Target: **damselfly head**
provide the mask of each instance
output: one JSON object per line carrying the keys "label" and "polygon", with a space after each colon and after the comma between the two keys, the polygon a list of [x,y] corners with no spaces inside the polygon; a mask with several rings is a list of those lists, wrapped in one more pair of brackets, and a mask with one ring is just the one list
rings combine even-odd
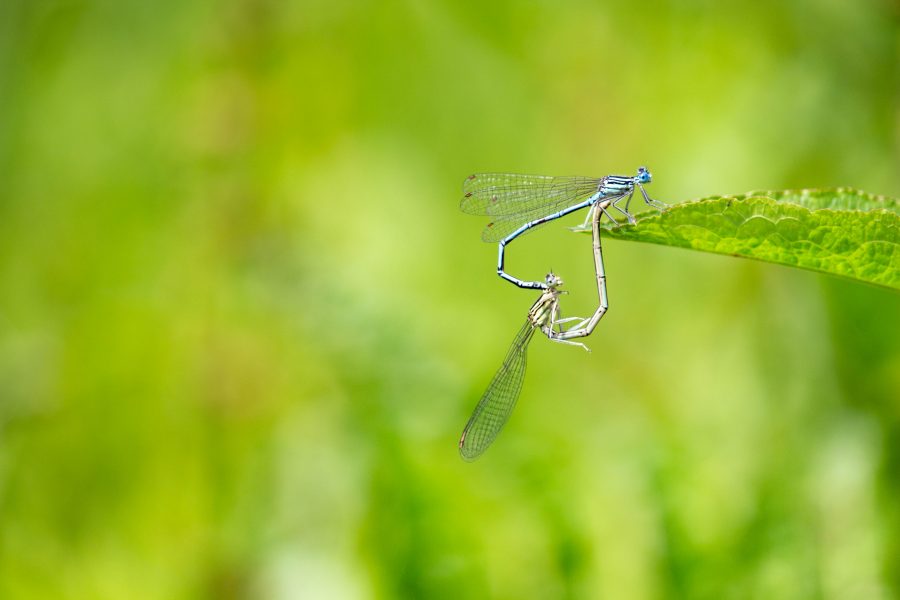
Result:
{"label": "damselfly head", "polygon": [[638,168],[636,178],[635,178],[637,182],[642,184],[651,182],[652,178],[651,174],[647,168],[643,166]]}
{"label": "damselfly head", "polygon": [[561,277],[560,277],[552,272],[548,273],[545,279],[547,286],[551,288],[555,288],[560,286],[564,283]]}

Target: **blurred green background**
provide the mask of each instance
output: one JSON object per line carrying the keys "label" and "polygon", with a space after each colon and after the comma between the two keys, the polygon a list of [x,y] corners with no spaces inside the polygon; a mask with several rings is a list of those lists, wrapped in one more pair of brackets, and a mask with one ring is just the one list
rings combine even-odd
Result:
{"label": "blurred green background", "polygon": [[[0,15],[0,598],[900,598],[900,296],[885,290],[765,264],[631,243],[605,242],[611,309],[590,340],[593,354],[534,338],[524,390],[510,424],[482,460],[465,464],[455,451],[459,433],[535,297],[495,276],[496,247],[479,242],[484,220],[457,211],[462,179],[475,170],[597,175],[653,169],[652,196],[668,202],[759,189],[847,185],[900,196],[900,8],[890,0],[768,0],[739,4],[706,0],[626,2],[273,1],[183,2],[5,0]],[[535,279],[552,267],[568,281],[567,314],[587,314],[595,305],[589,241],[556,224],[510,247],[510,272]]]}

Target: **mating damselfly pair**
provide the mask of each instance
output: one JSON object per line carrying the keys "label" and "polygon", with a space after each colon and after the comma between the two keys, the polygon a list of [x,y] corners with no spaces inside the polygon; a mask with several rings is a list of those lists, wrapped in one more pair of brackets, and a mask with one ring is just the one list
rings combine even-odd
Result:
{"label": "mating damselfly pair", "polygon": [[[643,186],[651,181],[651,173],[642,166],[634,177],[610,175],[600,178],[576,177],[555,177],[531,175],[488,173],[471,175],[465,180],[460,208],[465,213],[494,217],[481,234],[484,242],[498,242],[497,275],[521,288],[542,290],[541,295],[528,312],[526,321],[515,337],[504,361],[481,398],[465,427],[459,442],[460,455],[467,460],[474,460],[491,444],[507,421],[519,396],[524,378],[527,347],[535,331],[539,330],[553,341],[575,345],[590,350],[584,344],[570,340],[590,335],[608,308],[608,302],[600,236],[600,218],[605,215],[612,223],[618,223],[610,211],[615,210],[633,224],[637,221],[627,209],[637,187],[647,205],[664,211],[665,205],[649,197]],[[542,225],[584,208],[589,208],[585,224],[592,223],[594,264],[598,290],[598,307],[590,318],[575,317],[561,318],[560,301],[562,278],[550,272],[544,282],[522,280],[505,272],[505,247],[518,237]],[[579,322],[566,330],[563,325],[575,321]]]}

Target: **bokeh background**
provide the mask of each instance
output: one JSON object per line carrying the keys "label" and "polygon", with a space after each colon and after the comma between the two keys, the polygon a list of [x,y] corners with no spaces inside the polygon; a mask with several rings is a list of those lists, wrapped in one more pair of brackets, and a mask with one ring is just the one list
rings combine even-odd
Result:
{"label": "bokeh background", "polygon": [[[167,1],[7,0],[0,4],[0,598],[892,598],[900,593],[900,295],[886,290],[765,264],[626,242],[605,242],[611,309],[589,341],[593,354],[534,338],[523,394],[511,422],[482,460],[465,464],[455,451],[459,433],[536,296],[501,281],[494,273],[496,247],[479,241],[484,221],[457,211],[462,179],[475,170],[596,175],[653,169],[652,196],[667,202],[752,190],[845,185],[900,196],[900,8],[890,0],[522,2],[457,3],[443,0]],[[542,277],[551,267],[568,281],[567,314],[587,314],[594,305],[589,241],[556,223],[512,246],[508,266],[522,277]]]}

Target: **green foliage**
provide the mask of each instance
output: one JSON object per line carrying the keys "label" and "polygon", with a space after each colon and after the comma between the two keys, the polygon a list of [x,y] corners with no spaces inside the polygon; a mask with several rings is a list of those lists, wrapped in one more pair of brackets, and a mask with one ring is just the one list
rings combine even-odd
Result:
{"label": "green foliage", "polygon": [[[769,599],[900,598],[900,294],[832,278],[644,244],[608,243],[610,311],[588,341],[593,354],[535,338],[517,410],[499,439],[476,464],[462,462],[455,446],[462,428],[538,294],[516,289],[495,275],[497,246],[478,242],[482,221],[458,212],[458,189],[464,175],[481,170],[583,174],[630,173],[643,163],[654,170],[653,196],[696,199],[708,191],[854,184],[900,196],[896,3],[761,0],[756,2],[602,2],[167,1],[5,0],[0,12],[0,600],[408,599]],[[539,279],[552,267],[566,278],[566,315],[587,315],[597,305],[590,242],[553,224],[513,245],[507,257],[511,274]]]}
{"label": "green foliage", "polygon": [[675,205],[663,213],[645,212],[635,225],[604,225],[607,235],[612,238],[653,243],[754,259],[812,270],[893,288],[900,289],[900,200],[874,195],[850,188],[815,190],[759,191],[736,196],[715,196]]}

